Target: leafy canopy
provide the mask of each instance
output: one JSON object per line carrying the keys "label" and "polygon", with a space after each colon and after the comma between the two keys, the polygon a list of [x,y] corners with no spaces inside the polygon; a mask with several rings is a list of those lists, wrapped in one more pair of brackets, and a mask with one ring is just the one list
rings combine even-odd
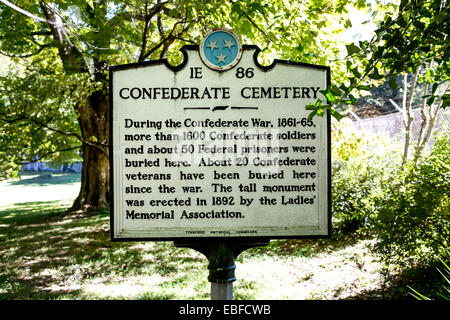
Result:
{"label": "leafy canopy", "polygon": [[[77,121],[86,115],[83,108],[93,94],[108,99],[108,67],[113,65],[165,58],[177,65],[182,58],[179,49],[186,44],[198,44],[202,35],[214,27],[228,27],[241,35],[244,43],[257,44],[262,50],[261,61],[269,64],[274,57],[318,64],[331,65],[334,77],[344,77],[345,65],[336,59],[340,47],[339,32],[350,26],[349,8],[365,8],[365,1],[320,0],[298,1],[277,0],[235,1],[162,0],[150,1],[62,0],[52,3],[41,1],[18,0],[13,2],[20,10],[4,3],[0,3],[0,54],[7,58],[6,68],[0,72],[0,172],[10,176],[23,163],[42,158],[60,161],[80,160],[79,149],[86,144],[104,148],[109,142],[82,131]],[[99,113],[98,118],[107,117]]]}
{"label": "leafy canopy", "polygon": [[[311,116],[324,114],[324,110],[329,109],[339,119],[343,117],[332,109],[341,105],[354,105],[358,92],[369,89],[368,81],[377,81],[388,80],[391,88],[396,90],[397,86],[396,76],[405,73],[414,73],[420,68],[427,69],[426,76],[423,80],[431,85],[431,90],[427,95],[427,103],[430,107],[436,100],[444,108],[450,104],[450,96],[448,92],[448,82],[450,78],[449,22],[450,8],[446,0],[417,0],[413,1],[402,1],[395,16],[387,15],[381,23],[370,41],[361,41],[357,43],[351,43],[346,46],[347,51],[346,66],[351,75],[348,81],[335,84],[323,92],[328,101],[324,103],[319,100],[313,105],[307,107],[312,111]],[[439,86],[444,89],[438,90]]]}

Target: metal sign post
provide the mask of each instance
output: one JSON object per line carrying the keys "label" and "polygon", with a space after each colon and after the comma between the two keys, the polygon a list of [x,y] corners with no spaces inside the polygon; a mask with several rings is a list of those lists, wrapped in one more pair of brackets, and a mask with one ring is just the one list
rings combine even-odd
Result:
{"label": "metal sign post", "polygon": [[233,282],[236,280],[235,275],[235,257],[233,252],[231,246],[223,242],[219,242],[210,246],[209,251],[209,258],[208,256],[209,264],[208,268],[209,270],[209,275],[208,279],[211,284],[211,300],[233,300]]}
{"label": "metal sign post", "polygon": [[249,248],[268,245],[269,241],[256,242],[250,238],[248,242],[239,241],[241,242],[219,241],[214,241],[210,243],[198,242],[184,243],[175,241],[174,243],[176,247],[180,247],[191,248],[200,252],[208,258],[209,263],[208,267],[209,273],[208,280],[211,284],[211,300],[233,300],[233,282],[236,281],[235,272],[235,260],[239,254]]}

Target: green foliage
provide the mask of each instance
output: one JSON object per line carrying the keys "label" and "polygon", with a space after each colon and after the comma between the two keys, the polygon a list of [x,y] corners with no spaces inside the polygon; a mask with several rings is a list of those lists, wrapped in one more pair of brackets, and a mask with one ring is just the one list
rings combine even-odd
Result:
{"label": "green foliage", "polygon": [[[90,132],[80,130],[78,121],[89,122],[88,115],[92,112],[79,112],[81,106],[87,103],[95,95],[108,99],[108,66],[166,58],[175,65],[181,62],[182,56],[178,50],[185,44],[198,44],[202,35],[214,27],[228,27],[241,35],[244,43],[258,44],[263,51],[260,60],[264,63],[271,63],[274,57],[319,64],[332,64],[333,74],[340,75],[343,71],[343,63],[334,59],[339,52],[339,29],[344,25],[349,26],[348,7],[363,8],[366,1],[280,1],[259,0],[255,1],[210,1],[182,0],[155,2],[127,1],[61,0],[54,3],[47,3],[36,1],[18,1],[16,5],[42,20],[38,21],[4,4],[0,4],[0,54],[7,56],[12,63],[7,70],[0,70],[0,172],[5,176],[12,177],[22,163],[44,157],[51,161],[62,162],[74,160],[81,146],[87,144],[105,147],[108,142]],[[98,114],[96,119],[108,119],[108,114]],[[53,24],[42,21],[55,19],[60,24]]]}
{"label": "green foliage", "polygon": [[386,190],[383,196],[377,199],[378,214],[373,221],[374,226],[373,231],[378,240],[375,250],[382,260],[394,268],[404,268],[422,264],[430,264],[439,259],[445,259],[445,249],[449,247],[450,233],[450,167],[450,135],[448,131],[439,136],[432,152],[421,160],[415,167],[412,163],[403,172],[396,181],[388,181],[383,186]]}
{"label": "green foliage", "polygon": [[[348,44],[346,62],[347,70],[351,75],[348,81],[341,82],[336,84],[340,91],[327,89],[325,94],[334,97],[323,104],[322,102],[310,105],[308,109],[320,115],[319,110],[334,108],[348,104],[354,104],[354,97],[371,82],[376,82],[388,79],[391,89],[397,89],[397,83],[395,77],[404,73],[414,73],[421,67],[428,70],[424,81],[432,85],[432,90],[428,95],[427,104],[431,105],[438,100],[444,108],[450,104],[450,96],[448,92],[448,82],[450,78],[450,53],[448,40],[450,8],[445,0],[420,0],[418,1],[402,1],[395,15],[387,15],[376,31],[374,37],[369,41],[361,41],[357,43]],[[436,90],[441,86],[444,90]]]}
{"label": "green foliage", "polygon": [[[15,176],[21,164],[33,161],[39,158],[45,158],[59,164],[79,161],[80,157],[77,152],[82,144],[77,140],[81,133],[74,119],[78,116],[73,106],[76,94],[81,90],[86,90],[86,85],[81,85],[84,81],[82,77],[75,75],[67,76],[63,74],[59,64],[50,64],[42,57],[36,57],[31,60],[35,63],[24,66],[23,71],[11,70],[0,77],[0,146],[0,177],[6,178]],[[55,59],[55,53],[52,52]]]}
{"label": "green foliage", "polygon": [[332,207],[333,231],[340,235],[353,235],[368,228],[370,220],[376,210],[375,201],[383,192],[381,185],[390,181],[395,169],[392,159],[396,154],[390,150],[389,141],[379,136],[361,133],[352,128],[352,124],[346,121],[338,123],[333,122],[332,129]]}
{"label": "green foliage", "polygon": [[410,286],[407,287],[411,290],[410,295],[411,295],[418,300],[431,300],[433,295],[437,299],[450,300],[450,266],[448,262],[450,259],[450,253],[447,249],[446,253],[447,259],[447,264],[445,261],[441,260],[442,267],[437,269],[442,278],[441,277],[442,283],[437,282],[433,289],[431,290],[431,294],[423,294],[416,290]]}

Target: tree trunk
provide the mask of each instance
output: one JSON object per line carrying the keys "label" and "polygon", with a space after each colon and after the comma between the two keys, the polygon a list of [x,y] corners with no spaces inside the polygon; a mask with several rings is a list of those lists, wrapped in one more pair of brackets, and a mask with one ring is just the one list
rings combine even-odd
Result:
{"label": "tree trunk", "polygon": [[80,192],[70,211],[90,211],[109,207],[110,201],[109,162],[109,154],[108,150],[109,136],[109,100],[107,94],[100,92],[94,92],[91,96],[86,99],[83,104],[78,107],[79,115],[78,121],[81,129],[82,136],[84,140],[83,147],[83,163]]}
{"label": "tree trunk", "polygon": [[409,92],[409,99],[407,99],[407,95],[408,91],[407,86],[407,73],[405,73],[404,78],[403,106],[404,116],[404,127],[405,131],[404,148],[401,168],[402,170],[408,160],[409,150],[411,140],[412,130],[412,123],[414,119],[412,115],[412,105],[413,97],[417,81],[419,71],[419,67],[415,73],[413,79]]}
{"label": "tree trunk", "polygon": [[[104,208],[109,206],[110,197],[109,186],[109,157],[108,153],[109,133],[109,101],[107,93],[104,93],[100,90],[93,93],[83,99],[76,108],[79,114],[78,120],[81,130],[81,135],[83,146],[83,162],[80,192],[71,209],[73,211],[89,211]],[[40,5],[49,23],[48,25],[52,33],[53,38],[58,45],[59,55],[64,66],[64,70],[68,73],[86,73],[89,69],[81,52],[69,39],[67,31],[65,29],[65,25],[54,4],[41,1]],[[107,84],[105,75],[98,72],[96,74],[97,80]],[[95,65],[97,71],[102,69]]]}

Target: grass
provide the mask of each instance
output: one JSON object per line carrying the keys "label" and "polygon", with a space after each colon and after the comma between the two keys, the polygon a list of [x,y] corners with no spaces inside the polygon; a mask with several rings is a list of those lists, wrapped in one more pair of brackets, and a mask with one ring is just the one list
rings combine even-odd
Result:
{"label": "grass", "polygon": [[[192,249],[174,247],[171,242],[110,242],[109,212],[99,212],[90,215],[65,212],[75,197],[79,187],[79,174],[52,174],[51,176],[35,175],[24,175],[21,180],[0,182],[0,280],[0,299],[147,299],[156,300],[179,299],[210,299],[210,285],[208,281],[207,258]],[[378,291],[381,285],[380,267],[368,249],[373,245],[373,240],[347,241],[321,240],[277,240],[262,248],[254,248],[246,251],[238,257],[234,290],[235,299],[329,299],[380,298]]]}
{"label": "grass", "polygon": [[21,212],[17,213],[21,218],[20,223],[4,224],[4,218],[13,219],[15,215],[9,208],[1,217],[2,231],[0,258],[3,262],[0,268],[0,299],[136,299],[149,297],[153,299],[184,298],[194,298],[197,293],[183,288],[183,283],[187,282],[203,290],[206,297],[207,288],[194,279],[206,279],[206,261],[193,251],[172,248],[170,243],[112,243],[109,238],[109,214],[105,213],[89,216],[59,213],[43,202],[38,219],[31,214],[29,220],[24,219]]}
{"label": "grass", "polygon": [[22,203],[49,201],[55,201],[59,202],[64,201],[64,205],[71,203],[78,194],[81,177],[81,175],[77,173],[22,173],[20,179],[13,179],[5,181],[0,181],[0,207],[5,206],[9,206]]}

